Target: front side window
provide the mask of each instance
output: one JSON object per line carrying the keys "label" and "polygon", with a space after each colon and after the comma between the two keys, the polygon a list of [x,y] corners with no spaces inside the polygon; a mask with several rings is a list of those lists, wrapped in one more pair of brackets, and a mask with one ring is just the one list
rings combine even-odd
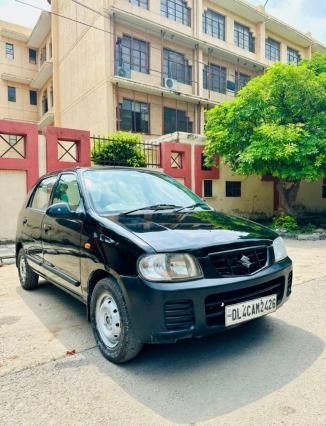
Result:
{"label": "front side window", "polygon": [[14,45],[11,43],[5,43],[5,50],[6,58],[12,60],[14,59]]}
{"label": "front side window", "polygon": [[226,68],[214,64],[204,65],[203,76],[203,83],[204,89],[210,90],[221,93],[226,93],[226,76],[227,78]]}
{"label": "front side window", "polygon": [[192,67],[190,66],[188,61],[183,54],[165,48],[163,51],[163,77],[171,78],[177,80],[178,82],[190,85],[192,84]]}
{"label": "front side window", "polygon": [[50,205],[50,201],[53,187],[57,179],[57,177],[56,176],[52,176],[42,180],[34,192],[32,196],[32,198],[29,203],[29,207],[38,210],[45,211],[48,207]]}
{"label": "front side window", "polygon": [[249,75],[237,72],[235,74],[235,89],[236,93],[238,91],[248,83],[251,77]]}
{"label": "front side window", "polygon": [[202,31],[207,34],[212,36],[213,37],[223,40],[225,40],[225,17],[222,15],[209,9],[203,12],[202,17]]}
{"label": "front side window", "polygon": [[8,86],[8,101],[11,102],[16,102],[16,88],[11,86]]}
{"label": "front side window", "polygon": [[277,41],[270,38],[267,38],[265,44],[265,55],[266,59],[273,61],[280,61],[280,43]]}
{"label": "front side window", "polygon": [[144,133],[149,133],[149,112],[150,108],[148,103],[139,102],[127,99],[123,99],[123,101],[119,106],[119,115],[120,123],[118,123],[118,128],[121,130]]}
{"label": "front side window", "polygon": [[191,133],[193,132],[193,124],[187,115],[186,111],[165,107],[164,110],[164,134],[172,133],[176,131],[179,131]]}
{"label": "front side window", "polygon": [[136,6],[142,7],[146,9],[148,9],[148,0],[129,0],[129,4],[130,3],[134,5],[138,5]]}
{"label": "front side window", "polygon": [[132,70],[144,73],[149,73],[149,44],[148,42],[124,35],[124,36],[118,39],[116,45],[117,71],[119,76],[119,70],[124,69],[125,66]]}
{"label": "front side window", "polygon": [[70,210],[75,211],[80,205],[81,199],[80,195],[79,188],[75,175],[70,173],[62,174],[59,181],[55,188],[52,203],[59,203],[63,202],[69,205]]}
{"label": "front side window", "polygon": [[161,15],[167,17],[167,18],[183,24],[191,27],[191,9],[187,6],[187,2],[183,0],[161,0]]}
{"label": "front side window", "polygon": [[255,39],[249,28],[239,23],[235,22],[234,25],[234,44],[239,47],[246,50],[251,52],[255,52]]}
{"label": "front side window", "polygon": [[289,64],[293,64],[297,65],[300,61],[301,59],[300,55],[298,51],[292,48],[288,47],[287,48],[287,60]]}

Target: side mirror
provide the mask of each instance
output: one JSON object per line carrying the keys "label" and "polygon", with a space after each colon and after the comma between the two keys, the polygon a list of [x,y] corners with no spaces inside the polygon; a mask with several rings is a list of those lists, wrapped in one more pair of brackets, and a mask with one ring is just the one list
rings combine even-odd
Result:
{"label": "side mirror", "polygon": [[51,217],[54,218],[67,218],[67,219],[76,217],[76,213],[72,211],[67,203],[57,203],[48,207],[47,211],[46,209],[46,214]]}

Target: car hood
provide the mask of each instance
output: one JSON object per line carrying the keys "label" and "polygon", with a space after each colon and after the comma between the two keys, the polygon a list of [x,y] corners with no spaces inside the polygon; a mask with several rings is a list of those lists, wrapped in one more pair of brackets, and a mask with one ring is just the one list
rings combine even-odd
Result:
{"label": "car hood", "polygon": [[239,217],[228,215],[214,211],[196,211],[185,213],[164,213],[139,214],[121,215],[109,218],[136,235],[159,252],[168,251],[193,250],[220,245],[246,242],[246,240],[267,240],[271,241],[278,237],[276,233],[261,225]]}

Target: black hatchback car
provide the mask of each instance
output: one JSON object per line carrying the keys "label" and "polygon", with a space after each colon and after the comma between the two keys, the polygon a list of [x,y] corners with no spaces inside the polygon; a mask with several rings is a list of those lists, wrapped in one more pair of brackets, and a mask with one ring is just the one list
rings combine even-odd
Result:
{"label": "black hatchback car", "polygon": [[174,342],[179,339],[210,334],[265,315],[278,309],[290,296],[292,281],[292,263],[288,256],[282,240],[276,233],[256,223],[217,212],[183,185],[169,176],[149,170],[116,168],[78,168],[50,174],[41,178],[28,196],[18,220],[16,247],[17,266],[22,287],[27,290],[37,288],[39,275],[84,302],[98,346],[105,357],[114,363],[122,363],[136,356],[145,343]]}

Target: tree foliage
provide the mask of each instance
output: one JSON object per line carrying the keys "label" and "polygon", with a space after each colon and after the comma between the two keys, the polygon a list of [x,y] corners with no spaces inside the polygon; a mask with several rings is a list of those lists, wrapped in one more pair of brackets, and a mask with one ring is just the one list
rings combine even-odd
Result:
{"label": "tree foliage", "polygon": [[144,152],[141,146],[141,135],[120,131],[109,134],[108,139],[103,139],[99,138],[95,140],[91,155],[94,163],[100,165],[109,165],[135,167],[146,167],[146,161]]}
{"label": "tree foliage", "polygon": [[299,66],[277,63],[272,66],[262,75],[253,79],[242,89],[234,100],[215,107],[207,113],[205,154],[207,164],[212,165],[216,156],[220,154],[233,171],[242,175],[256,174],[261,175],[271,175],[279,181],[278,186],[283,207],[289,213],[294,213],[292,208],[301,180],[313,181],[326,174],[326,55],[317,55],[309,61],[304,61]]}

